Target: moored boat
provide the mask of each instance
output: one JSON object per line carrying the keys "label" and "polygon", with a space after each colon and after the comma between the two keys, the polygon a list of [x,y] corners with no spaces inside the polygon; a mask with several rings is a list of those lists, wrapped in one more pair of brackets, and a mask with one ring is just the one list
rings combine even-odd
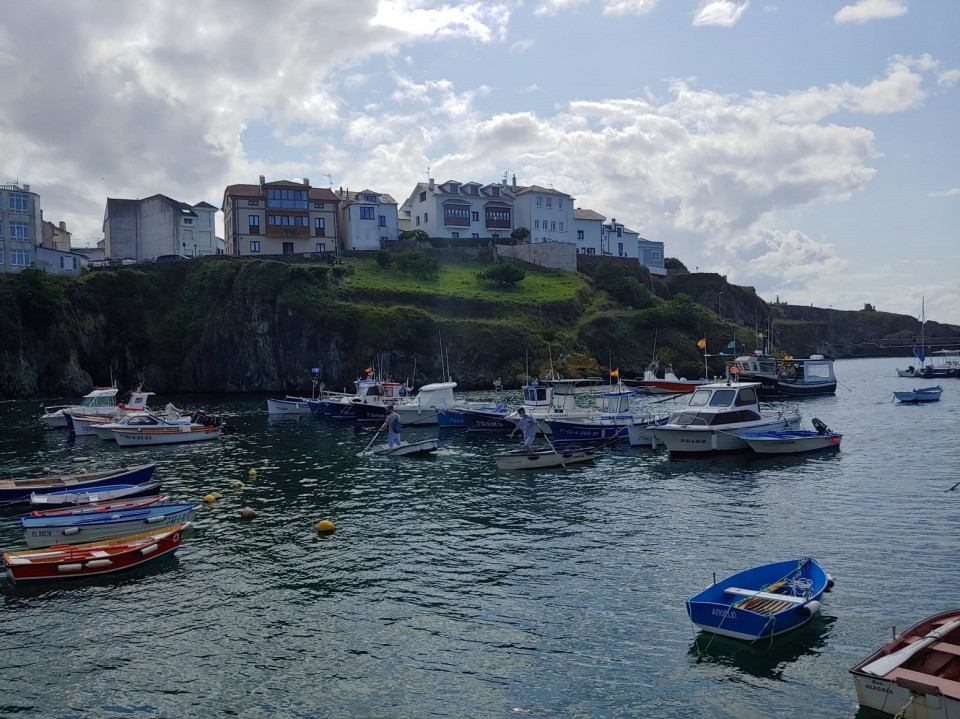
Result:
{"label": "moored boat", "polygon": [[904,719],[960,719],[960,609],[952,609],[926,618],[884,644],[881,648],[850,669],[860,705]]}
{"label": "moored boat", "polygon": [[789,560],[762,565],[738,572],[708,587],[686,601],[688,615],[695,626],[704,631],[737,639],[752,640],[764,637],[773,637],[801,626],[820,610],[822,596],[832,581],[816,561],[808,557],[797,560]]}
{"label": "moored boat", "polygon": [[625,389],[618,384],[608,392],[604,392],[599,399],[599,408],[580,418],[549,417],[545,419],[555,442],[589,442],[618,439],[627,436],[628,427],[636,422],[636,418],[630,407],[630,398],[637,393],[632,389]]}
{"label": "moored boat", "polygon": [[837,383],[833,369],[834,361],[823,356],[816,354],[804,359],[790,357],[775,359],[758,350],[753,356],[747,355],[737,357],[729,366],[730,373],[738,375],[740,382],[759,382],[758,394],[761,398],[818,396],[835,393]]}
{"label": "moored boat", "polygon": [[76,545],[56,546],[43,549],[30,549],[4,553],[2,557],[8,577],[15,582],[46,580],[93,576],[126,570],[160,558],[176,551],[189,524],[181,524],[170,527],[164,527],[125,537]]}
{"label": "moored boat", "polygon": [[713,453],[749,450],[749,445],[739,434],[799,429],[802,416],[795,410],[764,414],[760,410],[757,390],[759,383],[726,381],[702,385],[690,395],[686,407],[672,414],[665,424],[651,428],[656,445],[665,445],[672,456],[691,455],[707,455]]}
{"label": "moored boat", "polygon": [[106,540],[136,534],[150,529],[184,524],[192,520],[199,505],[192,503],[160,503],[147,506],[80,514],[52,515],[29,515],[21,518],[21,526],[27,546],[33,548],[48,547],[52,545],[77,544]]}
{"label": "moored boat", "polygon": [[91,431],[105,441],[115,441],[114,429],[121,428],[136,428],[147,429],[188,425],[192,422],[189,414],[182,414],[180,410],[171,406],[163,415],[147,410],[134,414],[124,415],[113,421],[94,424],[90,426]]}
{"label": "moored boat", "polygon": [[942,386],[938,385],[933,387],[925,387],[902,391],[895,391],[894,394],[895,399],[902,403],[911,403],[934,402],[940,400],[942,392]]}
{"label": "moored boat", "polygon": [[515,450],[494,455],[497,468],[501,470],[530,470],[563,467],[573,464],[595,460],[595,451],[591,449],[568,448],[562,450],[550,449],[529,453],[523,450]]}
{"label": "moored boat", "polygon": [[121,403],[115,406],[112,411],[106,411],[99,413],[89,413],[75,409],[69,409],[64,411],[68,430],[72,436],[87,436],[95,434],[94,427],[118,420],[123,417],[138,414],[149,411],[147,406],[149,398],[155,393],[149,392],[143,392],[138,390],[131,393],[126,403]]}
{"label": "moored boat", "polygon": [[158,495],[162,488],[161,482],[155,481],[147,481],[135,484],[127,484],[105,485],[87,488],[63,490],[45,493],[32,493],[29,498],[29,503],[34,506],[53,507],[79,506],[121,499]]}
{"label": "moored boat", "polygon": [[136,466],[119,468],[93,473],[78,473],[25,478],[0,479],[0,504],[23,503],[29,502],[32,494],[45,494],[65,490],[83,490],[108,484],[125,483],[139,484],[150,480],[156,467],[155,463]]}
{"label": "moored boat", "polygon": [[842,434],[832,431],[817,418],[813,418],[812,423],[816,430],[773,430],[765,432],[742,433],[739,435],[750,447],[756,454],[771,455],[797,454],[821,451],[839,450]]}
{"label": "moored boat", "polygon": [[44,412],[38,420],[50,428],[67,428],[67,412],[72,411],[85,414],[95,414],[112,415],[117,411],[116,396],[119,390],[115,387],[97,387],[82,398],[79,404],[50,407],[44,407]]}
{"label": "moored boat", "polygon": [[140,496],[102,500],[98,500],[82,504],[63,506],[58,506],[47,509],[40,509],[30,512],[28,516],[47,516],[84,515],[108,512],[118,510],[138,508],[161,502],[165,499],[165,495],[157,494],[149,496]]}
{"label": "moored boat", "polygon": [[219,439],[222,432],[222,420],[216,415],[208,415],[199,411],[192,414],[190,423],[184,424],[173,424],[155,427],[146,427],[128,426],[113,428],[112,433],[119,446],[133,446],[179,444]]}

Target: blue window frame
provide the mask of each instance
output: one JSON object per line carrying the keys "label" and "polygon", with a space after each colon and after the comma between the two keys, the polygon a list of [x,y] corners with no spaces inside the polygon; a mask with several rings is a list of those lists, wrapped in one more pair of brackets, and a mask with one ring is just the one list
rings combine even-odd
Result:
{"label": "blue window frame", "polygon": [[250,241],[250,253],[259,253],[261,248],[259,241]]}
{"label": "blue window frame", "polygon": [[374,219],[375,211],[373,206],[360,206],[359,211],[359,219],[367,219],[371,220]]}
{"label": "blue window frame", "polygon": [[10,221],[10,236],[12,240],[26,241],[30,241],[30,226],[28,222],[14,221]]}
{"label": "blue window frame", "polygon": [[11,212],[26,214],[29,212],[29,195],[22,193],[17,193],[11,192],[9,195],[9,208]]}
{"label": "blue window frame", "polygon": [[29,251],[23,250],[10,250],[10,266],[23,266],[25,267],[30,265],[30,255]]}

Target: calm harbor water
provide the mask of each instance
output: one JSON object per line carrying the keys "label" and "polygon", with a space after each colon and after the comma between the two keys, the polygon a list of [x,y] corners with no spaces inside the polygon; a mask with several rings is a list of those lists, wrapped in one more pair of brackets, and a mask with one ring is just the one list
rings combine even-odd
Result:
{"label": "calm harbor water", "polygon": [[[203,507],[178,554],[130,574],[24,587],[0,579],[0,716],[43,717],[858,717],[880,716],[859,709],[847,670],[899,629],[960,602],[960,486],[960,400],[960,379],[946,379],[941,402],[911,407],[891,402],[893,390],[935,383],[896,377],[902,359],[837,361],[838,394],[799,402],[807,427],[814,415],[845,435],[840,453],[786,460],[740,456],[672,461],[665,452],[622,447],[602,452],[594,464],[532,474],[496,472],[489,455],[517,441],[443,433],[437,455],[424,459],[386,459],[360,455],[373,434],[311,418],[270,420],[263,397],[174,398],[179,403],[224,415],[237,430],[217,443],[137,449],[41,428],[37,403],[0,402],[0,476],[30,475],[44,466],[75,471],[74,457],[91,457],[100,468],[154,461],[168,497],[185,501],[219,490],[224,498]],[[813,555],[837,581],[820,614],[798,632],[754,645],[696,633],[686,616],[683,601],[713,580],[755,564]],[[14,511],[0,512],[0,549],[24,547]],[[314,525],[323,518],[338,525],[335,534],[318,535]],[[240,521],[237,510],[248,505],[260,514],[254,521]],[[406,430],[407,439],[434,435],[437,429]]]}

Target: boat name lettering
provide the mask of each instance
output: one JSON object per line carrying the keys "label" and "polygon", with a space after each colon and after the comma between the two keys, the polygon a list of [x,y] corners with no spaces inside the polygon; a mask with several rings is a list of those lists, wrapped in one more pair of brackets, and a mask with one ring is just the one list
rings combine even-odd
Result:
{"label": "boat name lettering", "polygon": [[864,687],[868,690],[889,694],[893,693],[889,686],[889,682],[876,679],[873,679]]}
{"label": "boat name lettering", "polygon": [[732,609],[723,609],[715,608],[711,611],[713,616],[720,616],[728,618],[732,620],[736,619],[737,615],[736,611]]}
{"label": "boat name lettering", "polygon": [[681,438],[681,443],[688,444],[706,444],[707,440],[705,439],[693,439]]}

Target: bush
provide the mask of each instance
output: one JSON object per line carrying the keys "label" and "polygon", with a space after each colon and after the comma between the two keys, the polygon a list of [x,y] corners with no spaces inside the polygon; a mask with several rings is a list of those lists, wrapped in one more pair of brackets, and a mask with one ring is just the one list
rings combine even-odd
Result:
{"label": "bush", "polygon": [[403,252],[397,254],[396,261],[396,266],[398,270],[412,275],[421,279],[430,279],[434,280],[439,277],[440,265],[439,261],[435,258],[427,253],[419,250],[411,250]]}
{"label": "bush", "polygon": [[523,280],[526,276],[526,272],[516,264],[499,261],[496,265],[485,271],[479,272],[476,274],[478,281],[492,281],[502,286],[509,285],[513,285]]}
{"label": "bush", "polygon": [[378,266],[382,269],[386,269],[391,265],[393,261],[391,255],[388,251],[382,249],[377,252],[376,258],[376,262]]}
{"label": "bush", "polygon": [[511,234],[511,238],[516,241],[521,242],[525,241],[530,237],[530,232],[527,228],[523,227],[517,227]]}

